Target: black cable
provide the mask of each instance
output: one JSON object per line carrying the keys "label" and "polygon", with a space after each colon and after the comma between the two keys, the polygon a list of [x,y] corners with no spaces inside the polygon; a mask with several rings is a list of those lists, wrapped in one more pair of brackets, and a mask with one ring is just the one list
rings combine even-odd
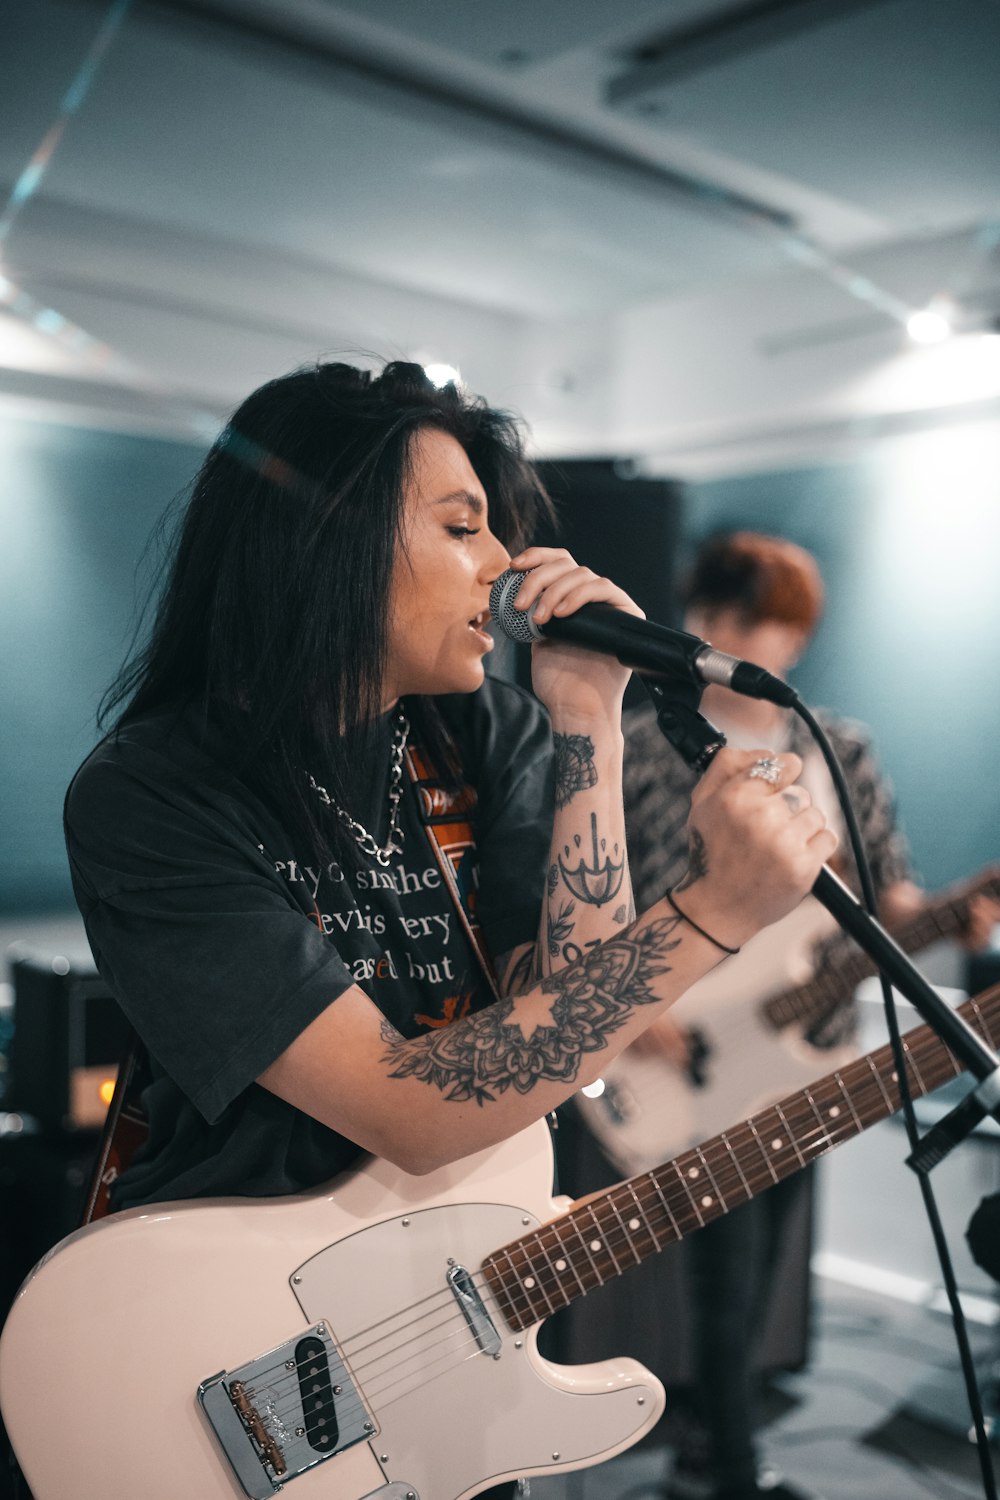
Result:
{"label": "black cable", "polygon": [[[927,1173],[918,1171],[917,1176],[949,1303],[974,1430],[986,1500],[999,1500],[985,1428],[981,1399],[965,1321],[951,1259],[932,1187]],[[817,719],[796,695],[790,705],[808,727],[824,758],[834,783],[857,867],[864,904],[872,917],[878,917],[877,901],[870,869],[841,767],[827,736]],[[903,1115],[912,1153],[920,1142],[891,985],[884,974],[879,973],[888,1029],[899,1084]]]}

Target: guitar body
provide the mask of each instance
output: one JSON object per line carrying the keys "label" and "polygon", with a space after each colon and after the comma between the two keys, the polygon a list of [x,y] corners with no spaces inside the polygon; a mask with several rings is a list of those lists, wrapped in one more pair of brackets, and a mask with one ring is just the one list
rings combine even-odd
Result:
{"label": "guitar body", "polygon": [[811,977],[813,945],[835,931],[835,920],[816,900],[808,896],[794,911],[750,940],[735,958],[728,959],[691,988],[671,1007],[670,1018],[689,1035],[696,1050],[697,1069],[683,1072],[659,1054],[628,1048],[603,1070],[604,1093],[594,1098],[578,1092],[573,1102],[610,1161],[627,1176],[643,1171],[710,1137],[857,1056],[855,1047],[822,1049],[811,1046],[795,1022],[776,1031],[762,1012],[763,1001]]}
{"label": "guitar body", "polygon": [[[64,1239],[34,1270],[18,1295],[0,1342],[0,1402],[11,1440],[35,1500],[228,1500],[276,1493],[291,1483],[297,1500],[404,1500],[460,1500],[508,1477],[564,1471],[595,1464],[628,1447],[655,1423],[665,1406],[662,1386],[640,1365],[627,1358],[569,1370],[544,1361],[536,1349],[537,1325],[515,1334],[504,1321],[478,1269],[486,1256],[565,1206],[551,1198],[552,1165],[547,1127],[542,1122],[497,1147],[419,1179],[374,1158],[330,1188],[297,1198],[179,1203],[123,1212]],[[270,1471],[233,1409],[233,1374],[245,1370],[249,1400],[284,1450],[288,1473]],[[324,1437],[308,1425],[309,1392],[324,1383]],[[480,1295],[467,1296],[446,1279],[466,1267]],[[316,1386],[302,1383],[322,1365]]]}

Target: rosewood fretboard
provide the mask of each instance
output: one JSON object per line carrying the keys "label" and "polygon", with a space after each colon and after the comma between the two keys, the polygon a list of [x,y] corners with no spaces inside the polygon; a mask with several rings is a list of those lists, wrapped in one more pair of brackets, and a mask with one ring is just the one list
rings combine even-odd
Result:
{"label": "rosewood fretboard", "polygon": [[[493,1253],[483,1262],[482,1271],[511,1329],[522,1330],[629,1269],[895,1112],[900,1106],[900,1092],[890,1045],[885,1045],[659,1167],[617,1185]],[[923,1096],[959,1074],[960,1067],[929,1025],[908,1032],[903,1040],[912,1095]],[[965,1003],[958,1011],[994,1049],[1000,1032],[1000,985]]]}
{"label": "rosewood fretboard", "polygon": [[[770,1025],[777,1030],[795,1021],[807,1025],[829,1014],[861,981],[877,972],[877,964],[859,947],[852,945],[834,967],[823,970],[810,980],[772,996],[761,1004],[760,1011]],[[970,899],[980,893],[1000,897],[1000,869],[991,867],[970,880],[940,893],[906,921],[891,928],[889,933],[904,952],[915,953],[935,942],[958,935],[966,924]]]}

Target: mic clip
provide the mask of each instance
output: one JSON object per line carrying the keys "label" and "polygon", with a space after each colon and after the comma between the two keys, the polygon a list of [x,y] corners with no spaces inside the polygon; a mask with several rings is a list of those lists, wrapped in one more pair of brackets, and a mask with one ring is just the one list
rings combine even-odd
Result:
{"label": "mic clip", "polygon": [[917,1174],[927,1174],[950,1154],[951,1150],[969,1135],[986,1116],[1000,1117],[1000,1067],[983,1079],[946,1115],[929,1130],[906,1160],[906,1164]]}
{"label": "mic clip", "polygon": [[700,774],[706,769],[715,755],[726,743],[725,735],[698,711],[703,688],[693,681],[679,676],[669,678],[653,677],[643,674],[640,679],[654,705],[660,730],[690,768]]}

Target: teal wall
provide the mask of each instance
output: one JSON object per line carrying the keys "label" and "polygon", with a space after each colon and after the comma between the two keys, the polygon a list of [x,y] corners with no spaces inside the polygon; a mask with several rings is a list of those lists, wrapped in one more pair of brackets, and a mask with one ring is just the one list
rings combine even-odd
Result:
{"label": "teal wall", "polygon": [[897,442],[867,462],[748,476],[689,486],[685,520],[685,550],[714,530],[742,527],[782,535],[809,548],[821,564],[829,595],[825,618],[793,678],[802,699],[865,721],[872,728],[883,764],[895,785],[899,810],[922,882],[938,887],[1000,857],[1000,435],[995,429],[955,428]]}
{"label": "teal wall", "polygon": [[[830,591],[827,615],[795,678],[804,699],[862,719],[871,726],[897,792],[919,872],[926,884],[939,886],[1000,855],[1000,435],[959,428],[899,443],[872,461],[690,484],[683,527],[686,547],[719,527],[746,526],[788,536],[810,548],[820,561]],[[137,601],[137,564],[159,514],[192,479],[203,453],[193,445],[0,417],[0,915],[60,911],[72,906],[61,837],[61,802],[69,777],[95,740],[94,708],[129,645]]]}
{"label": "teal wall", "polygon": [[71,774],[97,738],[94,720],[97,701],[117,669],[129,643],[136,605],[137,562],[158,516],[195,473],[204,451],[191,445],[0,416],[0,842],[0,915],[63,910],[73,905],[61,833],[62,797]]}

